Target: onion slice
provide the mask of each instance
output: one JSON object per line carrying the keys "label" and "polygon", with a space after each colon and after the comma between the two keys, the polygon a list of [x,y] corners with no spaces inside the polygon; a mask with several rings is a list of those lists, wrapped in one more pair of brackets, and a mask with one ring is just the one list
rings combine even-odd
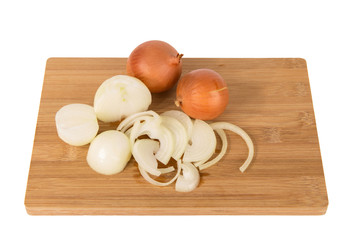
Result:
{"label": "onion slice", "polygon": [[191,163],[182,163],[181,166],[183,174],[179,176],[176,182],[175,189],[176,191],[181,192],[189,192],[194,190],[198,185],[200,181],[200,175],[196,167]]}
{"label": "onion slice", "polygon": [[131,127],[134,123],[136,121],[140,119],[144,119],[141,117],[147,116],[158,117],[159,115],[155,112],[151,110],[147,111],[145,111],[133,114],[129,116],[122,121],[120,123],[116,129],[122,132],[126,132],[127,129]]}
{"label": "onion slice", "polygon": [[181,171],[181,160],[177,161],[177,172],[175,176],[170,180],[167,182],[161,182],[157,181],[150,177],[148,173],[142,168],[139,165],[139,170],[141,175],[143,176],[145,180],[154,185],[161,186],[166,186],[170,184],[176,180],[179,176]]}
{"label": "onion slice", "polygon": [[135,144],[135,139],[142,135],[148,135],[152,139],[158,139],[160,142],[160,149],[156,152],[155,156],[159,161],[165,165],[167,165],[170,160],[174,150],[174,141],[172,133],[165,127],[161,123],[161,117],[153,117],[141,123],[139,120],[135,122],[132,128],[130,135],[130,140],[131,144]]}
{"label": "onion slice", "polygon": [[180,159],[184,152],[188,142],[188,136],[185,127],[176,119],[172,117],[166,116],[161,116],[163,126],[164,126],[172,133],[174,141],[174,150],[172,156],[175,160],[180,160]]}
{"label": "onion slice", "polygon": [[158,170],[162,173],[160,174],[164,174],[169,173],[174,171],[176,169],[172,166],[165,168],[158,168]]}
{"label": "onion slice", "polygon": [[212,166],[222,159],[222,158],[225,154],[227,150],[228,144],[226,134],[223,129],[217,129],[215,130],[218,134],[222,142],[222,147],[220,152],[216,157],[211,160],[207,161],[196,162],[194,165],[197,167],[199,167],[199,170],[203,170],[211,166]]}
{"label": "onion slice", "polygon": [[159,115],[162,116],[167,116],[172,117],[178,120],[185,128],[187,132],[188,137],[188,141],[189,140],[192,134],[193,127],[193,123],[191,119],[188,115],[181,111],[175,110],[169,110]]}
{"label": "onion slice", "polygon": [[226,122],[216,122],[209,125],[215,130],[220,129],[228,130],[233,132],[237,134],[241,137],[243,138],[249,149],[248,157],[241,167],[239,168],[241,172],[244,172],[250,164],[253,158],[254,154],[254,146],[252,141],[248,134],[242,129],[239,127],[233,124]]}
{"label": "onion slice", "polygon": [[191,138],[191,146],[189,143],[185,150],[183,158],[183,162],[198,162],[207,160],[212,156],[215,151],[216,145],[216,137],[214,132],[210,125],[204,121],[197,119],[194,122],[192,135]]}
{"label": "onion slice", "polygon": [[158,166],[157,160],[154,154],[155,151],[156,153],[159,149],[159,144],[157,141],[149,139],[142,139],[138,140],[134,143],[132,153],[136,162],[146,171],[153,175],[158,176],[162,173],[158,169],[157,170]]}

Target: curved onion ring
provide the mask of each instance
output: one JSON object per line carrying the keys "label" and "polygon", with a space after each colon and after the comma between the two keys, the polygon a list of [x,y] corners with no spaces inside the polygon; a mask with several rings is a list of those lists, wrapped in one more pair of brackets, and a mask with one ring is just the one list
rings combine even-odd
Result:
{"label": "curved onion ring", "polygon": [[177,161],[177,172],[175,176],[170,180],[167,182],[161,182],[157,181],[150,177],[148,173],[143,169],[139,166],[139,170],[141,175],[145,178],[145,180],[154,185],[161,186],[166,186],[170,184],[176,180],[180,174],[181,170],[181,160]]}
{"label": "curved onion ring", "polygon": [[239,168],[241,172],[244,172],[250,164],[253,158],[254,154],[254,146],[252,141],[248,134],[242,129],[239,127],[233,124],[225,122],[216,122],[209,125],[215,130],[220,129],[228,130],[233,132],[239,135],[239,136],[243,138],[243,139],[246,143],[249,149],[249,153],[247,158],[243,165]]}
{"label": "curved onion ring", "polygon": [[214,130],[218,133],[222,142],[222,147],[220,152],[216,157],[211,160],[207,161],[206,160],[204,161],[194,163],[195,166],[200,168],[199,169],[199,170],[203,170],[215,164],[222,159],[222,158],[225,154],[227,150],[228,144],[226,134],[223,129],[218,129]]}
{"label": "curved onion ring", "polygon": [[[133,114],[126,118],[118,125],[117,130],[121,131],[122,132],[126,132],[126,130],[133,125],[136,120],[138,120],[138,118],[146,116],[158,117],[159,115],[155,112],[151,110],[147,111],[146,111]],[[144,120],[143,118],[142,120]]]}

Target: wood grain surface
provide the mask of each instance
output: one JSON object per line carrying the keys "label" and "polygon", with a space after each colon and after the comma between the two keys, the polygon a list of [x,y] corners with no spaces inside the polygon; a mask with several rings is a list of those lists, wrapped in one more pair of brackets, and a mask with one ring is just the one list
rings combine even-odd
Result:
{"label": "wood grain surface", "polygon": [[[252,137],[255,147],[255,155],[252,163],[245,173],[239,172],[239,166],[246,160],[247,150],[245,143],[235,134],[228,132],[229,144],[228,152],[219,163],[201,172],[201,180],[198,188],[191,193],[180,193],[175,191],[174,184],[166,187],[157,187],[145,181],[141,176],[133,159],[129,163],[123,172],[112,176],[106,176],[95,173],[87,164],[86,157],[88,146],[74,147],[62,142],[57,135],[54,118],[56,113],[62,106],[72,103],[83,103],[92,105],[95,92],[101,83],[112,76],[125,73],[126,58],[50,58],[47,62],[25,199],[27,213],[34,215],[210,215],[239,215],[243,214],[278,215],[317,215],[326,213],[328,202],[306,64],[304,59],[239,59],[183,58],[183,74],[198,68],[210,68],[220,73],[228,84],[230,97],[229,104],[225,112],[215,121],[227,121],[242,127]],[[174,104],[175,88],[163,94],[153,94],[153,101],[150,108],[160,113],[164,111],[177,108]],[[117,127],[118,123],[100,123],[100,132]]]}

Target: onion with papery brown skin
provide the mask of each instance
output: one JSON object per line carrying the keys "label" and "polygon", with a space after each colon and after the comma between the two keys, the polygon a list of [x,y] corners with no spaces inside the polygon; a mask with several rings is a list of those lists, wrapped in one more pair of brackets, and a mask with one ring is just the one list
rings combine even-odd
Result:
{"label": "onion with papery brown skin", "polygon": [[181,107],[185,113],[195,119],[208,120],[214,119],[224,112],[229,100],[229,92],[225,80],[216,72],[210,69],[198,69],[185,74],[179,81],[177,87],[175,104]]}
{"label": "onion with papery brown skin", "polygon": [[128,58],[126,67],[128,75],[133,76],[141,80],[149,89],[153,93],[158,93],[166,91],[173,87],[180,78],[182,71],[182,59],[183,54],[179,54],[172,46],[165,42],[156,40],[148,41],[141,44],[134,49]]}

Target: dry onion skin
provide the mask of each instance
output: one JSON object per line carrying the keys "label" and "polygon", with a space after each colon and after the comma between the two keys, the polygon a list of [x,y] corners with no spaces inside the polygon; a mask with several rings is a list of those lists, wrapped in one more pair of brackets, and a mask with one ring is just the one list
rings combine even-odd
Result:
{"label": "dry onion skin", "polygon": [[225,81],[220,74],[210,69],[197,69],[186,74],[179,80],[176,91],[176,99],[175,104],[183,110],[186,114],[195,119],[208,120],[214,119],[224,112],[229,101],[229,92]]}
{"label": "dry onion skin", "polygon": [[128,58],[126,66],[127,74],[135,77],[141,80],[149,89],[153,93],[158,93],[166,91],[173,87],[180,77],[182,72],[182,59],[183,54],[179,54],[174,47],[163,41],[154,40],[152,41],[148,41],[141,44],[134,49]]}
{"label": "dry onion skin", "polygon": [[99,127],[95,112],[93,107],[85,104],[70,104],[64,106],[58,110],[55,116],[55,119],[58,136],[65,142],[71,145],[76,146],[80,146],[85,145],[91,142],[95,137],[99,129]]}

